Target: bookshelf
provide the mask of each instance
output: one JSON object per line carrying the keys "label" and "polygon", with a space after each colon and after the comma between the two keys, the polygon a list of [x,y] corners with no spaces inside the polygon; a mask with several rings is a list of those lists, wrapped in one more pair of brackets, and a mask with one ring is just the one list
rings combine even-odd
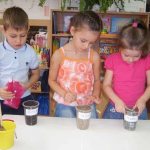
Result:
{"label": "bookshelf", "polygon": [[[50,102],[50,95],[48,82],[49,64],[51,51],[50,50],[50,29],[50,21],[48,20],[42,20],[34,19],[30,19],[29,22],[30,28],[28,33],[27,42],[29,44],[33,47],[38,56],[40,63],[40,78],[31,88],[32,94],[34,98],[38,100],[41,104],[41,110],[39,111],[40,115],[51,115]],[[45,107],[43,110],[42,107]]]}
{"label": "bookshelf", "polygon": [[[104,74],[105,73],[104,66],[105,58],[112,53],[114,53],[118,51],[118,33],[121,27],[131,21],[136,18],[140,18],[141,19],[146,23],[147,27],[149,27],[149,13],[133,12],[108,12],[106,13],[98,12],[103,22],[104,30],[105,28],[106,33],[101,33],[100,36],[99,41],[96,42],[97,45],[98,43],[98,49],[97,49],[100,54],[102,58],[101,62],[102,64],[101,80],[103,80]],[[50,48],[52,49],[52,53],[61,46],[67,42],[71,36],[69,33],[69,19],[79,11],[73,10],[67,10],[63,11],[56,9],[52,9],[51,12],[51,35],[50,39],[51,43]],[[104,108],[101,108],[101,106],[97,106],[99,114],[100,118],[104,109]],[[107,100],[106,101],[104,105],[104,107],[107,105]],[[102,92],[102,98],[104,97]],[[108,98],[104,98],[105,99],[106,99]]]}
{"label": "bookshelf", "polygon": [[[105,44],[108,43],[114,45],[114,43],[117,43],[118,36],[118,32],[121,27],[125,24],[136,18],[140,18],[145,22],[148,27],[149,25],[149,13],[127,12],[112,12],[102,13],[98,12],[103,22],[104,29],[105,29],[107,33],[104,33],[100,34],[100,44],[105,42]],[[50,48],[52,49],[52,53],[58,48],[67,42],[71,36],[69,33],[69,28],[70,18],[78,12],[79,11],[73,10],[67,10],[63,11],[56,9],[52,9],[51,12],[51,35],[50,39],[51,43]],[[99,48],[99,52],[101,53],[101,51]]]}

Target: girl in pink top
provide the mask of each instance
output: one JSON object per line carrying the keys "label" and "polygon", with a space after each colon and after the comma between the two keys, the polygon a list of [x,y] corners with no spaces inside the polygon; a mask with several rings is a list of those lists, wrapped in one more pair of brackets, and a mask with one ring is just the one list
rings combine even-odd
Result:
{"label": "girl in pink top", "polygon": [[103,115],[103,118],[113,119],[123,119],[126,106],[127,108],[131,108],[133,109],[138,108],[139,115],[139,119],[147,119],[147,116],[146,103],[150,97],[150,56],[148,55],[149,47],[149,32],[147,28],[142,21],[138,20],[134,20],[133,23],[129,24],[122,28],[120,32],[120,39],[119,37],[120,43],[120,52],[118,53],[113,54],[109,57],[108,58],[105,63],[106,72],[103,84],[103,88],[105,92],[110,99],[111,100],[106,109]]}
{"label": "girl in pink top", "polygon": [[76,117],[76,111],[75,107],[79,105],[91,105],[92,111],[92,118],[97,118],[95,103],[100,103],[99,95],[100,97],[100,57],[98,53],[91,48],[94,43],[98,40],[100,32],[102,29],[102,22],[98,15],[90,10],[86,12],[80,12],[75,15],[71,20],[70,28],[70,32],[72,36],[72,40],[68,43],[59,49],[55,51],[51,59],[51,63],[49,77],[49,83],[50,87],[54,90],[54,94],[53,99],[57,102],[55,110],[55,116],[60,117]]}

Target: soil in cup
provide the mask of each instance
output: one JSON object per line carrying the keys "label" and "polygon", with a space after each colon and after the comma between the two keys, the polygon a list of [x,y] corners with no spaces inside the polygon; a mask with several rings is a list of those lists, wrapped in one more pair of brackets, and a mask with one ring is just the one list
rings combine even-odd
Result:
{"label": "soil in cup", "polygon": [[39,102],[34,100],[30,100],[26,101],[23,103],[25,115],[25,121],[27,125],[33,125],[37,124],[37,120],[38,110]]}
{"label": "soil in cup", "polygon": [[91,116],[91,107],[87,105],[88,106],[84,105],[86,106],[78,106],[76,107],[77,113],[77,121],[76,119],[77,123],[77,127],[82,130],[88,129],[89,125],[89,121]]}
{"label": "soil in cup", "polygon": [[138,120],[138,110],[136,109],[132,109],[126,108],[124,118],[124,128],[128,130],[132,130],[132,131],[136,129],[136,124]]}
{"label": "soil in cup", "polygon": [[26,124],[30,125],[34,125],[37,124],[37,115],[32,115],[34,116],[25,116]]}

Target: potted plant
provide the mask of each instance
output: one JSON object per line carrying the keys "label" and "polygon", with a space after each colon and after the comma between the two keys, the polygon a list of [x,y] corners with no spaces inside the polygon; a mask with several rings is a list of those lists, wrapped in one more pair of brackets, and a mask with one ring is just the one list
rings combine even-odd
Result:
{"label": "potted plant", "polygon": [[80,10],[91,10],[92,8],[95,4],[99,5],[99,11],[104,12],[105,12],[109,9],[108,8],[112,6],[112,4],[115,4],[117,8],[124,8],[124,0],[80,0]]}
{"label": "potted plant", "polygon": [[38,5],[42,7],[43,7],[44,3],[45,5],[46,0],[39,0],[39,4]]}
{"label": "potted plant", "polygon": [[[94,5],[98,5],[99,7],[99,11],[104,12],[105,12],[109,9],[108,8],[112,6],[113,3],[116,7],[117,7],[119,11],[122,10],[124,10],[124,6],[126,0],[80,0],[79,6],[79,10],[82,11],[86,10],[90,10],[92,9]],[[72,0],[61,0],[61,9],[62,11],[66,8],[66,4],[70,2]],[[45,5],[46,0],[39,0],[39,6],[43,7],[44,3]],[[142,0],[136,0],[139,1],[144,1]],[[128,2],[130,2],[130,0],[128,0]],[[0,0],[1,1],[3,0]]]}
{"label": "potted plant", "polygon": [[[80,0],[80,9],[81,11],[86,10],[91,10],[95,4],[99,5],[99,11],[105,12],[109,9],[108,8],[112,6],[113,3],[115,6],[119,11],[124,10],[124,5],[127,0]],[[140,1],[144,2],[144,0],[137,0],[135,1]],[[130,0],[127,1],[130,2]]]}

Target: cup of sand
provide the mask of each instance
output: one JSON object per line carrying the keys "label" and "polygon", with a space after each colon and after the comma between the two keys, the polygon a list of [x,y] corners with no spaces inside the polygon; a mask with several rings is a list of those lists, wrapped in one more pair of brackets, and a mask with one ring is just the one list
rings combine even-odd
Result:
{"label": "cup of sand", "polygon": [[84,105],[80,106],[77,106],[76,109],[76,118],[77,128],[83,130],[85,130],[89,128],[89,124],[91,115],[91,107],[88,105]]}

